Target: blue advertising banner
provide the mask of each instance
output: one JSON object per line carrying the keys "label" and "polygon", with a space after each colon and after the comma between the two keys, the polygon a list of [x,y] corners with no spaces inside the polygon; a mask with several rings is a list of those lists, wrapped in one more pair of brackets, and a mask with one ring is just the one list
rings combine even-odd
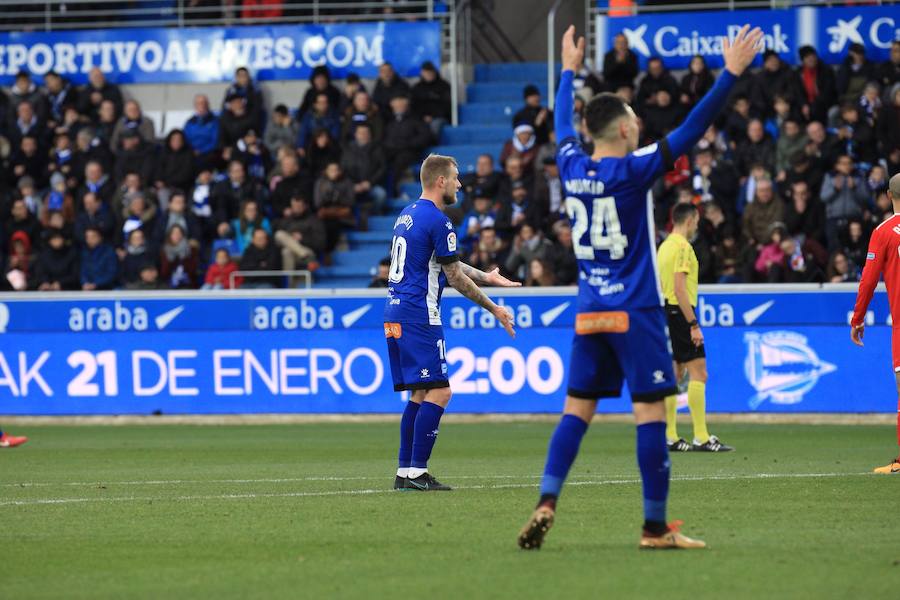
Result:
{"label": "blue advertising banner", "polygon": [[[145,295],[132,293],[45,295],[36,300],[27,295],[0,295],[0,414],[296,413],[378,413],[399,411],[403,397],[393,392],[381,318],[384,299],[380,290],[338,296],[319,292],[252,295],[246,293]],[[866,346],[860,349],[850,343],[847,324],[856,294],[851,285],[805,292],[793,287],[782,293],[769,288],[703,288],[697,313],[704,327],[709,359],[709,408],[715,412],[888,412],[896,395],[891,370],[889,313],[884,293],[877,293],[867,318]],[[447,295],[442,304],[455,412],[557,412],[565,395],[575,302],[573,289],[511,290],[496,297],[514,311],[518,335],[511,340],[491,316],[457,295]],[[603,412],[630,411],[626,389],[622,398],[601,402]]]}
{"label": "blue advertising banner", "polygon": [[155,28],[88,30],[53,32],[0,32],[0,84],[10,85],[18,71],[23,69],[39,77],[53,70],[77,84],[86,84],[88,71],[97,66],[115,83],[202,83],[231,81],[235,68],[247,66],[258,80],[307,79],[315,66],[327,64],[334,78],[344,78],[350,71],[367,78],[375,78],[379,64],[390,61],[401,76],[417,76],[423,61],[441,62],[440,27],[437,22],[374,22],[344,24],[265,26],[218,28]]}
{"label": "blue advertising banner", "polygon": [[602,65],[603,55],[611,48],[614,35],[625,34],[643,69],[649,57],[660,56],[669,69],[685,69],[694,55],[702,55],[713,69],[722,67],[722,36],[732,36],[746,23],[763,29],[765,47],[774,51],[789,64],[799,64],[798,49],[804,45],[813,45],[826,63],[837,64],[845,57],[850,43],[857,42],[865,45],[869,59],[876,62],[888,60],[891,42],[900,37],[900,12],[895,5],[840,8],[803,7],[789,9],[651,13],[625,17],[597,16],[596,65]]}

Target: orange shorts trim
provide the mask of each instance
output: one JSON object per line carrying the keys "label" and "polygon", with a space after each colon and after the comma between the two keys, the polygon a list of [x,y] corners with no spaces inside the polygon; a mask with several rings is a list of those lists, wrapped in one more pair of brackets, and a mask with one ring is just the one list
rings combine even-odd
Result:
{"label": "orange shorts trim", "polygon": [[384,332],[386,338],[391,338],[400,339],[402,336],[402,328],[400,323],[384,323]]}
{"label": "orange shorts trim", "polygon": [[581,335],[587,335],[601,333],[624,333],[628,331],[630,327],[629,316],[627,312],[623,311],[605,311],[603,312],[579,313],[576,317],[576,334]]}

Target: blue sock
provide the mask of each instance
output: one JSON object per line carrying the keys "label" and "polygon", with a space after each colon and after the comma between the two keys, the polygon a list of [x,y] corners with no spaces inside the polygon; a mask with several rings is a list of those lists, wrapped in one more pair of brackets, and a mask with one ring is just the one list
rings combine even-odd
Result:
{"label": "blue sock", "polygon": [[441,406],[427,401],[423,401],[416,416],[413,438],[411,467],[418,468],[427,468],[427,464],[438,435],[439,423],[444,410]]}
{"label": "blue sock", "polygon": [[400,427],[400,441],[398,463],[399,468],[409,468],[411,460],[413,443],[414,427],[416,416],[419,410],[420,404],[412,401],[408,401],[401,418]]}
{"label": "blue sock", "polygon": [[660,533],[659,529],[665,527],[666,515],[666,502],[668,493],[670,472],[670,465],[665,434],[666,422],[651,422],[637,426],[637,458],[643,484],[643,494],[645,527]]}
{"label": "blue sock", "polygon": [[577,455],[581,441],[588,427],[588,423],[573,415],[566,414],[561,419],[551,439],[540,490],[542,500],[549,496],[554,499],[560,495],[561,489],[569,471]]}

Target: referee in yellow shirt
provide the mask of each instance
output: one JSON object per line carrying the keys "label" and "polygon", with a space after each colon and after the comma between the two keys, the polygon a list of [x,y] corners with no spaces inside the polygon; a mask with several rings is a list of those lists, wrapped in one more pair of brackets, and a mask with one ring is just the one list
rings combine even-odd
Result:
{"label": "referee in yellow shirt", "polygon": [[688,388],[688,403],[692,420],[694,437],[692,445],[677,435],[677,400],[675,395],[665,398],[667,421],[666,433],[670,451],[726,452],[734,449],[708,433],[706,421],[705,401],[705,390],[708,377],[705,357],[704,338],[695,314],[698,298],[698,259],[689,241],[697,233],[699,222],[699,213],[693,204],[677,204],[673,210],[673,231],[658,248],[658,267],[666,303],[666,311],[675,365],[676,380],[681,380],[686,369],[690,377]]}

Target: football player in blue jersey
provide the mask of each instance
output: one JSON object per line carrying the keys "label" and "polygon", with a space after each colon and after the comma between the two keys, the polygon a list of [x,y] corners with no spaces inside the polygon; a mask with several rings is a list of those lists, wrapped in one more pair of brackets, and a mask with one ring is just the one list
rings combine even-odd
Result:
{"label": "football player in blue jersey", "polygon": [[487,273],[460,262],[457,252],[457,235],[450,220],[442,211],[456,202],[456,194],[461,186],[457,164],[454,158],[432,154],[423,162],[420,173],[423,195],[404,209],[395,223],[392,240],[388,295],[384,313],[384,327],[395,391],[410,391],[410,398],[401,417],[399,462],[394,489],[420,491],[446,491],[452,488],[439,482],[428,472],[427,463],[437,438],[440,419],[451,397],[446,352],[439,305],[444,285],[449,285],[491,313],[513,338],[513,316],[509,309],[496,305],[477,285],[515,287],[522,285],[502,277],[497,269]]}
{"label": "football player in blue jersey", "polygon": [[557,96],[555,123],[559,144],[557,161],[566,196],[565,205],[572,227],[574,251],[579,265],[578,309],[569,372],[568,392],[562,417],[550,441],[538,505],[518,536],[518,545],[524,549],[538,549],[554,520],[557,500],[582,439],[595,412],[599,398],[620,396],[624,380],[630,391],[637,428],[637,457],[643,485],[644,522],[640,548],[704,548],[706,543],[685,536],[665,521],[670,469],[667,445],[664,398],[676,391],[668,333],[657,271],[650,188],[655,180],[670,168],[675,158],[690,151],[726,103],[730,88],[758,53],[763,32],[745,25],[733,39],[719,38],[725,66],[714,85],[678,128],[656,143],[638,149],[639,126],[633,109],[614,94],[602,93],[591,99],[584,110],[584,124],[595,145],[591,156],[583,151],[570,121],[573,113],[573,74],[580,70],[584,52],[584,38],[575,41],[574,26],[565,31],[562,43],[563,70]]}

